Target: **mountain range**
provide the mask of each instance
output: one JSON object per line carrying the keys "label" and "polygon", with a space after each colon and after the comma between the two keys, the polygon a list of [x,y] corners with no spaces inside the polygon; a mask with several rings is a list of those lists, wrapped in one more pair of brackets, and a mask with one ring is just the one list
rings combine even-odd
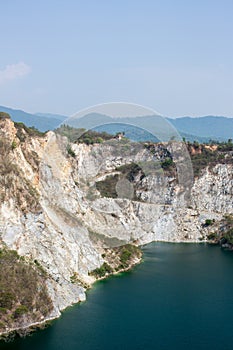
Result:
{"label": "mountain range", "polygon": [[39,130],[42,131],[52,130],[58,127],[60,123],[68,117],[64,116],[63,116],[55,114],[50,114],[40,113],[34,114],[28,113],[22,110],[20,110],[9,108],[4,106],[0,106],[0,111],[3,112],[8,113],[11,117],[13,121],[18,122],[22,122],[27,126],[31,127],[33,126]]}
{"label": "mountain range", "polygon": [[[192,117],[166,118],[167,122],[166,125],[170,125],[170,136],[172,136],[172,129],[176,134],[177,132],[188,141],[209,142],[209,140],[226,141],[233,138],[233,118],[218,116],[205,116],[201,117]],[[157,140],[156,139],[154,131],[149,137],[148,130],[151,130],[153,123],[156,129],[158,125],[160,126],[165,123],[163,122],[158,123],[158,117],[149,116],[130,118],[113,118],[99,114],[93,114],[89,116],[85,116],[85,123],[82,117],[82,123],[78,126],[88,128],[94,127],[96,130],[105,131],[114,134],[118,132],[125,132],[126,137],[130,138],[136,141],[142,141],[149,138],[153,141]],[[18,110],[3,106],[0,106],[0,111],[8,113],[11,117],[13,121],[22,122],[29,127],[33,126],[41,131],[54,130],[69,117],[63,115],[48,113],[28,113],[22,110]],[[69,119],[69,124],[72,125],[72,119]],[[160,122],[164,119],[160,117]],[[96,120],[93,125],[92,120]],[[142,133],[142,129],[147,130]],[[161,129],[157,133],[161,134]]]}

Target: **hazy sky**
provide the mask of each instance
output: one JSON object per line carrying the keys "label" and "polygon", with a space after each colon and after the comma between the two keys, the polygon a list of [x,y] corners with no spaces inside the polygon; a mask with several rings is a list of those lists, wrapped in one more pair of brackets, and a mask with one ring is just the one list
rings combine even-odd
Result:
{"label": "hazy sky", "polygon": [[1,0],[0,5],[1,16],[0,25],[0,105],[23,109],[30,112],[51,112],[70,115],[83,108],[103,102],[120,101],[132,102],[150,107],[167,116],[180,116],[218,115],[233,116],[233,0],[158,0],[120,0],[114,1],[108,0],[42,0],[38,1],[28,0]]}

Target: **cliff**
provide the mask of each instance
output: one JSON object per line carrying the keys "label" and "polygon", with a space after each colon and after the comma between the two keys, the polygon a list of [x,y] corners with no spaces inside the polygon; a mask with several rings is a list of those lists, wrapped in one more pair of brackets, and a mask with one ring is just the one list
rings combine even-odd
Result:
{"label": "cliff", "polygon": [[[139,245],[155,241],[184,242],[204,242],[211,231],[205,220],[215,220],[220,222],[226,214],[233,214],[233,175],[232,154],[226,154],[227,162],[222,160],[211,166],[206,165],[194,179],[192,169],[185,172],[182,167],[187,160],[182,150],[183,145],[176,143],[164,145],[145,145],[116,140],[109,140],[100,144],[88,145],[81,143],[69,143],[67,138],[53,132],[42,134],[14,123],[9,118],[1,116],[0,121],[0,179],[1,183],[0,226],[0,242],[2,251],[16,251],[19,256],[24,258],[23,263],[39,276],[39,280],[35,279],[33,290],[37,290],[38,282],[43,285],[45,295],[52,305],[42,312],[43,303],[36,305],[32,299],[28,310],[18,315],[13,323],[9,321],[0,323],[0,330],[2,334],[15,330],[19,331],[33,324],[38,324],[59,316],[61,311],[72,304],[85,299],[85,291],[96,279],[99,269],[104,266],[109,273],[114,269],[125,268],[123,258],[129,257],[132,252],[127,250],[122,251],[119,247],[124,247],[130,244]],[[138,253],[128,262],[133,264],[140,260]],[[23,303],[18,299],[12,307],[14,311]],[[32,307],[35,317],[26,317]],[[170,163],[171,154],[176,161]],[[0,319],[7,320],[6,315]],[[4,310],[6,314],[10,311]]]}

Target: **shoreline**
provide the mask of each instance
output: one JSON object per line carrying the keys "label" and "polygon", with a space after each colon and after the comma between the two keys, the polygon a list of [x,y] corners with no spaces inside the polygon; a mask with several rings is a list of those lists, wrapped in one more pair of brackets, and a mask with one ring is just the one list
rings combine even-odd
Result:
{"label": "shoreline", "polygon": [[[59,315],[46,318],[42,321],[38,322],[36,322],[27,326],[19,327],[0,333],[0,342],[3,341],[7,342],[12,341],[14,341],[15,337],[19,336],[20,337],[25,337],[30,334],[38,330],[41,330],[47,327],[51,322],[60,318],[61,314]],[[106,274],[105,276],[98,278],[95,279],[89,286],[85,291],[85,294],[87,290],[92,289],[92,286],[96,283],[103,280],[106,280],[112,276],[113,276],[129,271],[135,267],[135,266],[140,264],[143,261],[142,256],[136,262],[136,260],[126,268],[120,269],[119,271],[115,271],[111,273]],[[76,303],[69,305],[65,308],[62,310],[59,311],[64,313],[66,309],[70,307],[74,306],[82,302],[81,300]]]}
{"label": "shoreline", "polygon": [[59,316],[55,316],[49,317],[45,319],[42,321],[33,323],[27,326],[19,327],[15,328],[5,332],[0,333],[0,342],[3,341],[7,342],[9,341],[13,341],[16,336],[23,337],[24,337],[38,330],[46,328],[53,320],[59,319],[60,315]]}
{"label": "shoreline", "polygon": [[[0,342],[3,341],[7,342],[10,341],[14,341],[15,337],[19,336],[20,337],[25,337],[30,334],[36,332],[37,330],[41,330],[47,327],[51,322],[60,318],[61,312],[65,312],[67,308],[74,306],[82,302],[81,300],[76,303],[67,306],[67,307],[60,311],[60,315],[50,317],[46,318],[42,321],[34,323],[30,325],[22,327],[18,327],[5,332],[0,333]],[[131,270],[136,266],[143,262],[143,250],[141,257],[136,260],[136,259],[127,267],[111,273],[107,273],[105,276],[97,278],[93,281],[85,291],[92,289],[95,283],[106,280],[112,276],[116,276],[122,273],[127,272]],[[152,241],[152,242],[140,245],[139,247],[142,248],[147,245],[153,243],[160,243],[177,244],[181,243],[192,244],[207,244],[211,246],[215,246],[219,245],[220,248],[223,248],[218,243],[214,243],[207,240],[201,241],[176,241],[172,242],[164,241]]]}
{"label": "shoreline", "polygon": [[113,276],[120,274],[124,272],[130,271],[132,269],[136,266],[140,264],[143,261],[142,256],[137,260],[139,261],[136,261],[128,266],[128,267],[120,269],[120,270],[112,272],[113,273],[107,273],[105,276],[97,278],[96,279],[91,285],[90,288],[97,282],[102,281],[100,280],[105,280],[110,277]]}

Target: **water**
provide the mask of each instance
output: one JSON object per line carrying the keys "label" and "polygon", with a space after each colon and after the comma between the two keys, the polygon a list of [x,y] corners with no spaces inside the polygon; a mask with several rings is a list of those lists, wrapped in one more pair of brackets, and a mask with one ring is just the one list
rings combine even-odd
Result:
{"label": "water", "polygon": [[216,350],[229,350],[233,348],[233,252],[222,251],[219,247],[194,244],[178,244],[152,243],[144,248],[144,262],[132,271],[97,283],[93,289],[89,291],[87,301],[66,310],[60,319],[53,322],[52,326],[25,339],[18,339],[9,344],[0,343],[0,349],[5,350],[37,350],[41,349],[46,350],[117,350],[121,349],[134,350],[166,350],[170,349],[185,350]]}

